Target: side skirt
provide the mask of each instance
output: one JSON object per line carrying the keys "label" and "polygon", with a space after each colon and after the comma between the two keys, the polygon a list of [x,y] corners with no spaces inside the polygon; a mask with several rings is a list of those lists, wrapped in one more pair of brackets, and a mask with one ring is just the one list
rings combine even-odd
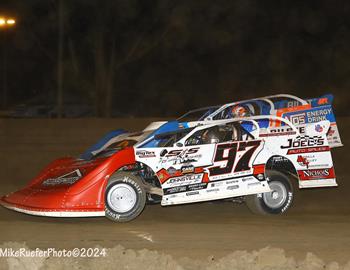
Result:
{"label": "side skirt", "polygon": [[8,209],[26,214],[31,215],[37,216],[54,217],[98,217],[105,216],[105,211],[63,211],[55,210],[47,211],[47,209],[45,209],[39,210],[41,209],[35,210],[27,209],[18,207],[8,204],[2,202],[2,206],[3,206]]}

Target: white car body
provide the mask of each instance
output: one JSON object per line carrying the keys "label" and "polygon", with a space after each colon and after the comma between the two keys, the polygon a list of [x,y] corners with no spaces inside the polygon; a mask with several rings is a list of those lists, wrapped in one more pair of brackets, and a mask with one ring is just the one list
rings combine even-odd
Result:
{"label": "white car body", "polygon": [[[300,134],[299,130],[288,120],[284,118],[271,116],[255,116],[247,118],[211,121],[207,120],[194,128],[180,139],[165,147],[144,147],[151,138],[134,147],[136,160],[152,169],[158,177],[163,193],[161,204],[166,205],[189,203],[221,199],[263,193],[271,191],[265,172],[271,162],[278,162],[279,159],[293,165],[298,183],[300,188],[337,186],[330,149],[326,133],[330,125],[329,121],[322,121],[315,124],[310,124],[306,126],[304,134]],[[246,133],[240,131],[242,136],[237,140],[231,139],[221,142],[189,145],[198,134],[203,134],[212,128],[233,129],[244,125],[251,127],[251,131]],[[282,132],[276,132],[269,127],[261,128],[263,121],[275,121],[285,128]]]}

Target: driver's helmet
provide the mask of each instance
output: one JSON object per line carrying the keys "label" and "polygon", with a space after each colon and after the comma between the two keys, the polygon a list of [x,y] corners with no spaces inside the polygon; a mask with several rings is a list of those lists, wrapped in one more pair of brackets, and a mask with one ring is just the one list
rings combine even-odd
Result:
{"label": "driver's helmet", "polygon": [[250,114],[249,109],[244,106],[238,105],[237,105],[232,108],[231,112],[234,118],[235,117],[246,117],[250,116]]}
{"label": "driver's helmet", "polygon": [[216,127],[209,129],[205,131],[202,135],[202,136],[201,140],[203,144],[207,144],[218,143],[221,141],[220,136],[221,138],[220,133],[217,127]]}

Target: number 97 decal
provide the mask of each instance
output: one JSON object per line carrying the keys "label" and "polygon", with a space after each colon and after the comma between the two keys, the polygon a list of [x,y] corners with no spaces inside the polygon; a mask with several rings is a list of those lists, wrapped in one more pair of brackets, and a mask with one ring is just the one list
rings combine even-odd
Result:
{"label": "number 97 decal", "polygon": [[[224,174],[228,174],[232,172],[236,173],[238,172],[250,170],[251,168],[249,165],[251,158],[256,150],[260,147],[261,141],[236,142],[217,145],[214,160],[214,164],[218,162],[226,161],[226,166],[222,167],[223,166],[217,166],[209,168],[210,176],[214,176]],[[236,161],[238,152],[242,152],[245,151],[240,158]]]}

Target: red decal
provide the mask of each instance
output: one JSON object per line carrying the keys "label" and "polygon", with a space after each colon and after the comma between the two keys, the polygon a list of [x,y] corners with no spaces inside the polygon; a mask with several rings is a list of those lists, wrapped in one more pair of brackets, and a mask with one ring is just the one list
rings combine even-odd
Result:
{"label": "red decal", "polygon": [[265,164],[260,164],[258,165],[253,165],[253,173],[254,175],[263,174],[265,171]]}
{"label": "red decal", "polygon": [[318,104],[321,105],[329,103],[328,102],[328,98],[321,98],[318,100]]}
{"label": "red decal", "polygon": [[306,166],[308,169],[309,165],[309,162],[306,157],[304,157],[300,155],[299,155],[297,159],[297,162],[302,166]]}
{"label": "red decal", "polygon": [[201,167],[196,167],[194,173],[196,174],[201,173],[205,170]]}
{"label": "red decal", "polygon": [[330,179],[335,178],[334,168],[333,167],[331,168],[316,169],[300,170],[298,171],[299,179],[302,181],[312,180],[325,179]]}
{"label": "red decal", "polygon": [[277,136],[292,135],[296,134],[296,132],[295,131],[291,131],[289,132],[279,132],[279,133],[277,132],[260,134],[259,136],[262,137],[268,137]]}
{"label": "red decal", "polygon": [[330,150],[329,146],[323,146],[321,147],[316,147],[302,148],[292,149],[288,150],[287,155],[295,154],[299,154],[315,152],[323,152],[330,151]]}
{"label": "red decal", "polygon": [[208,183],[209,181],[208,173],[205,173],[203,177],[202,183],[203,182],[204,183]]}
{"label": "red decal", "polygon": [[[169,173],[166,169],[163,168],[156,173],[161,183],[162,184],[168,180],[170,178],[174,177],[178,177],[184,175],[181,170],[176,170],[174,173],[170,174]],[[195,167],[194,170],[193,174],[196,174],[203,173],[204,169],[201,167]]]}

